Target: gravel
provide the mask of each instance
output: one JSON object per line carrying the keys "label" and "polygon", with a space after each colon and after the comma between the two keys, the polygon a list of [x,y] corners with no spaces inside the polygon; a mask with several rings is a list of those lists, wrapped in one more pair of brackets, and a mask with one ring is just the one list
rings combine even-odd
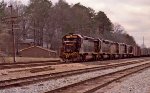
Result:
{"label": "gravel", "polygon": [[[17,87],[6,89],[4,89],[0,90],[0,93],[40,93],[52,90],[57,88],[61,88],[60,87],[75,83],[80,81],[88,79],[102,75],[112,72],[120,70],[127,68],[128,68],[139,65],[140,64],[135,64],[133,65],[118,67],[114,69],[109,69],[103,70],[92,72],[90,72],[78,75],[66,77],[58,79],[53,79],[48,81],[40,82],[26,86],[21,87]],[[112,92],[108,92],[108,93],[112,93]],[[113,92],[113,93],[117,93],[115,92]],[[124,92],[127,93],[129,92]],[[143,93],[142,91],[141,93]],[[148,61],[147,62],[148,64]]]}
{"label": "gravel", "polygon": [[93,93],[150,93],[150,69],[146,69],[148,70],[145,70],[139,73],[136,73],[130,76],[123,79],[122,79],[118,82],[113,83],[102,89],[95,92]]}

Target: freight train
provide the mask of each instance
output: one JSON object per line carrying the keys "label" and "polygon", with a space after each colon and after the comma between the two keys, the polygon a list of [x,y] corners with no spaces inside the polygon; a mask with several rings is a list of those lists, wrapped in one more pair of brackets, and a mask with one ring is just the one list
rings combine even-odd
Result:
{"label": "freight train", "polygon": [[62,40],[62,45],[60,55],[60,59],[61,57],[63,61],[86,61],[90,60],[94,61],[96,60],[113,59],[128,58],[135,57],[146,56],[150,56],[150,49],[146,48],[141,48],[137,45],[128,45],[124,43],[119,43],[107,40],[89,37],[87,36],[83,36],[79,34],[75,34],[71,33],[73,34],[68,34],[63,37]]}

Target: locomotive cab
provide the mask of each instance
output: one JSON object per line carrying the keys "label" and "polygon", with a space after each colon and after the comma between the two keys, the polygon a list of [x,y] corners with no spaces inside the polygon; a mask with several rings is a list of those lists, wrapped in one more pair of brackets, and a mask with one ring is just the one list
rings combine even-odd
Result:
{"label": "locomotive cab", "polygon": [[62,40],[62,46],[63,44],[62,49],[61,58],[64,59],[69,59],[67,60],[71,59],[76,58],[79,56],[79,52],[81,45],[81,37],[79,35],[73,34],[69,34],[65,36],[64,36]]}

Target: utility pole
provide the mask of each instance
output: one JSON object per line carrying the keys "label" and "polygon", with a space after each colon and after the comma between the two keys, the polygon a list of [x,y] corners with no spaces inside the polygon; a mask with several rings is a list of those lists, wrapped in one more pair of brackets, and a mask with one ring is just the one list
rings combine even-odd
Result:
{"label": "utility pole", "polygon": [[11,5],[9,6],[11,10],[11,25],[12,23],[11,27],[13,40],[13,60],[15,64],[16,60],[16,52],[15,39],[15,34],[14,29],[13,25],[14,27],[14,22],[13,18],[17,18],[18,17],[13,17],[12,14],[13,6]]}
{"label": "utility pole", "polygon": [[144,36],[143,37],[143,48],[145,48]]}
{"label": "utility pole", "polygon": [[13,6],[11,5],[7,7],[10,7],[10,13],[11,11],[10,17],[6,17],[2,18],[3,21],[6,20],[11,24],[11,28],[12,42],[13,42],[12,45],[13,59],[14,64],[16,61],[16,44],[14,43],[16,43],[15,39],[15,35],[14,28],[15,19],[16,19],[20,16],[13,16]]}
{"label": "utility pole", "polygon": [[144,44],[144,35],[143,37],[143,46]]}
{"label": "utility pole", "polygon": [[34,22],[34,46],[36,46],[36,36],[35,38],[36,34],[36,33],[35,29],[36,31],[35,26],[35,19]]}

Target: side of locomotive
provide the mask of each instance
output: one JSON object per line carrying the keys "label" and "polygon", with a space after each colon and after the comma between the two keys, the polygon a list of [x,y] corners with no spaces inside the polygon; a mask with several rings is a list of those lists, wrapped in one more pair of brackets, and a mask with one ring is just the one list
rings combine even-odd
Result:
{"label": "side of locomotive", "polygon": [[70,60],[68,61],[83,61],[95,59],[97,58],[97,55],[99,51],[100,46],[99,42],[100,43],[98,39],[95,39],[90,37],[82,36],[78,34],[69,34],[65,36],[64,36],[62,40],[62,46],[60,56],[64,61]]}
{"label": "side of locomotive", "polygon": [[128,49],[126,44],[122,43],[119,43],[119,52],[120,58],[124,58],[128,57],[127,53],[127,49]]}

